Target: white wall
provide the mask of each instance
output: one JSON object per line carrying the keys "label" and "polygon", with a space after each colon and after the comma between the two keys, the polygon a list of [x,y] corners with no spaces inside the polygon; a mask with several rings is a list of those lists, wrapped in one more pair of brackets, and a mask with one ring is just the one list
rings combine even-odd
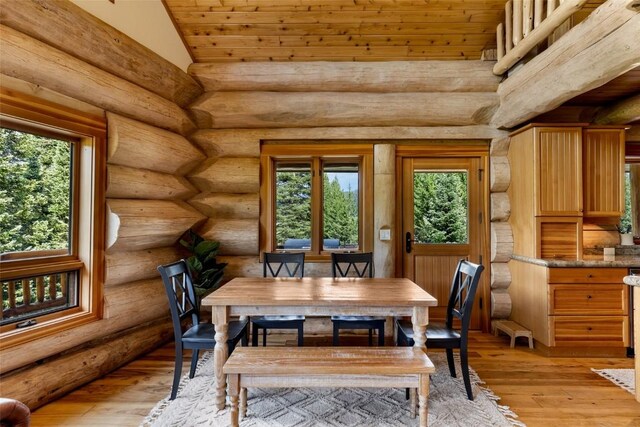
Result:
{"label": "white wall", "polygon": [[117,0],[114,4],[107,0],[70,0],[75,4],[122,32],[177,66],[186,72],[189,65],[193,62],[170,18],[161,0]]}

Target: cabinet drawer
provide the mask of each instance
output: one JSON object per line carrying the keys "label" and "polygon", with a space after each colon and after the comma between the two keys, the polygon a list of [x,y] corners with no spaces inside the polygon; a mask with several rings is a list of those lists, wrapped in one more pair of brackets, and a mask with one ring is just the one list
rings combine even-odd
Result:
{"label": "cabinet drawer", "polygon": [[583,285],[561,284],[559,285],[549,285],[549,306],[550,314],[555,315],[574,315],[578,314],[591,315],[628,315],[627,287],[624,285],[604,284],[600,285]]}
{"label": "cabinet drawer", "polygon": [[550,321],[552,344],[559,347],[583,346],[588,347],[624,347],[628,345],[628,316],[549,316]]}
{"label": "cabinet drawer", "polygon": [[622,278],[628,274],[627,268],[548,268],[548,283],[571,283],[578,284],[603,283],[622,284]]}

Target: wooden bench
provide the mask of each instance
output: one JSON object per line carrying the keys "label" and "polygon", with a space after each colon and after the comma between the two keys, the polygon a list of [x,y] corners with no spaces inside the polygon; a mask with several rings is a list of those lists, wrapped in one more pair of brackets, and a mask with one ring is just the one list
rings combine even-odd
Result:
{"label": "wooden bench", "polygon": [[532,332],[528,330],[514,321],[504,320],[498,320],[493,323],[495,329],[494,332],[495,336],[498,336],[500,330],[510,336],[511,340],[510,345],[511,349],[515,347],[515,339],[518,337],[528,337],[529,348],[533,350],[533,343]]}
{"label": "wooden bench", "polygon": [[[434,365],[421,349],[410,347],[277,347],[237,347],[225,364],[222,372],[228,375],[229,393],[231,404],[231,426],[239,426],[239,415],[244,417],[246,410],[246,387],[276,388],[297,387],[362,387],[385,388],[418,388],[420,427],[427,427],[427,400],[429,389],[429,374],[435,371]],[[411,404],[411,414],[415,418],[415,406]]]}

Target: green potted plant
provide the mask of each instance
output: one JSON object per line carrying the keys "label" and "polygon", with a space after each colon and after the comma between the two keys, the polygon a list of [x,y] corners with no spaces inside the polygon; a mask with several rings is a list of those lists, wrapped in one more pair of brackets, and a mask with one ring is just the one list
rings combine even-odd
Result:
{"label": "green potted plant", "polygon": [[207,240],[192,230],[188,230],[180,240],[180,244],[186,248],[191,254],[187,259],[198,301],[208,294],[219,288],[222,277],[227,263],[217,263],[216,257],[220,244],[220,242]]}
{"label": "green potted plant", "polygon": [[618,230],[620,234],[621,240],[621,245],[632,245],[635,243],[633,242],[632,227],[630,221],[627,220],[627,218],[623,218],[621,222],[618,226]]}

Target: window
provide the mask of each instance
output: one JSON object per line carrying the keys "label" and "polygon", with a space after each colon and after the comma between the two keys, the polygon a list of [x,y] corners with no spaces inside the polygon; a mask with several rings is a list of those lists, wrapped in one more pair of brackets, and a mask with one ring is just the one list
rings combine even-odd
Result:
{"label": "window", "polygon": [[262,151],[261,230],[261,250],[266,251],[305,251],[309,260],[329,260],[331,251],[370,251],[372,246],[371,237],[371,176],[372,146],[363,144],[346,146],[328,145],[301,145],[265,144]]}
{"label": "window", "polygon": [[0,95],[2,110],[0,117],[0,230],[0,283],[2,287],[2,315],[0,319],[0,343],[4,346],[14,345],[100,318],[100,313],[103,241],[104,237],[103,186],[105,121],[101,118],[91,116],[27,96],[3,91]]}
{"label": "window", "polygon": [[468,234],[468,200],[467,171],[439,171],[417,170],[414,174],[414,212],[415,242],[426,244],[465,244],[469,243]]}

